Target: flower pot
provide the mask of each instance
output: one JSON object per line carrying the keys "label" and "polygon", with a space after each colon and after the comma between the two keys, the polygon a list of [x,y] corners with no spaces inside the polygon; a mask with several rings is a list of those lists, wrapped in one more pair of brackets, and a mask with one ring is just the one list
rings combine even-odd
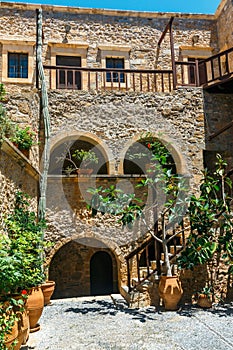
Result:
{"label": "flower pot", "polygon": [[41,285],[41,287],[44,297],[44,305],[46,305],[50,304],[50,299],[54,291],[55,287],[55,282],[53,281],[47,281]]}
{"label": "flower pot", "polygon": [[160,277],[159,288],[159,294],[162,299],[163,299],[164,305],[166,310],[171,310],[171,311],[179,309],[178,308],[178,304],[182,296],[183,292],[181,285],[181,283],[178,278],[177,276],[162,276]]}
{"label": "flower pot", "polygon": [[29,158],[29,149],[19,149],[22,154],[26,157]]}
{"label": "flower pot", "polygon": [[29,314],[30,332],[33,332],[40,329],[39,328],[38,321],[41,316],[43,310],[44,304],[44,298],[43,293],[40,287],[33,287],[29,292],[28,298],[27,301],[27,308],[29,312]]}
{"label": "flower pot", "polygon": [[29,337],[30,328],[29,319],[29,312],[26,308],[24,311],[25,312],[20,313],[19,317],[18,326],[19,333],[18,338],[19,343],[22,344],[26,344],[27,341]]}
{"label": "flower pot", "polygon": [[91,175],[93,173],[93,169],[89,169],[81,168],[82,169],[77,169],[77,174],[80,175]]}
{"label": "flower pot", "polygon": [[[12,344],[16,339],[17,341],[18,333],[19,335],[18,328],[18,323],[19,322],[15,321],[14,325],[10,333],[6,335],[4,343],[7,349],[11,349],[12,348]],[[18,347],[16,348],[20,349]],[[18,342],[17,345],[18,346]]]}
{"label": "flower pot", "polygon": [[197,303],[199,307],[200,306],[202,308],[211,308],[212,306],[212,302],[209,296],[205,294],[199,294]]}

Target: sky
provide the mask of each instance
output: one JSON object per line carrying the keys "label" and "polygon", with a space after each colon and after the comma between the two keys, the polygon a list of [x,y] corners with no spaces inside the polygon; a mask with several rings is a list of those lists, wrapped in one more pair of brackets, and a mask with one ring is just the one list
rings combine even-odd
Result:
{"label": "sky", "polygon": [[145,11],[166,12],[200,13],[214,14],[221,0],[159,0],[65,0],[24,0],[15,0],[14,2],[32,3],[43,4],[47,4],[69,6],[81,7],[94,8],[117,9],[128,10]]}

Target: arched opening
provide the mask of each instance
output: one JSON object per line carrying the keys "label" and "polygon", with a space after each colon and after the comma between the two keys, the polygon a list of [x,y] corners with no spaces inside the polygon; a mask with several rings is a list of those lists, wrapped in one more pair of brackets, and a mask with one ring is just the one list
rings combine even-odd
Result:
{"label": "arched opening", "polygon": [[153,164],[159,159],[161,159],[164,155],[164,166],[166,161],[166,167],[172,170],[175,175],[176,171],[176,167],[175,162],[171,154],[165,145],[159,140],[155,137],[149,136],[140,139],[132,144],[128,149],[125,155],[123,164],[123,168],[124,174],[138,174],[136,175],[148,174],[148,169],[153,168]]}
{"label": "arched opening", "polygon": [[[51,260],[49,271],[49,279],[54,280],[56,283],[55,291],[53,295],[53,299],[64,298],[102,294],[117,293],[118,291],[118,283],[117,262],[111,250],[102,242],[93,240],[90,246],[85,242],[80,239],[79,241],[73,240],[65,244],[56,252]],[[101,243],[102,248],[99,247]]]}
{"label": "arched opening", "polygon": [[51,153],[50,157],[50,161],[49,174],[58,175],[72,175],[77,173],[77,169],[81,168],[84,169],[84,168],[91,169],[93,174],[108,174],[108,161],[103,154],[101,149],[98,144],[91,140],[84,139],[80,136],[77,140],[73,136],[56,146]]}
{"label": "arched opening", "polygon": [[90,263],[90,277],[91,295],[104,295],[113,293],[113,268],[112,259],[110,255],[106,252],[104,251],[97,251],[92,257]]}

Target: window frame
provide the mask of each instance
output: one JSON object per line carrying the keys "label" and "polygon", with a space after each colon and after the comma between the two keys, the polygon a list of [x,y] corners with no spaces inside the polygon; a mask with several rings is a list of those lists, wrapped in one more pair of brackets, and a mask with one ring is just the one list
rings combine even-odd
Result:
{"label": "window frame", "polygon": [[[48,45],[50,49],[50,58],[51,66],[56,66],[56,57],[59,56],[64,56],[81,57],[81,67],[86,67],[87,65],[87,50],[89,46],[88,44],[83,42],[83,43],[78,42],[72,43],[67,43],[49,42]],[[51,74],[50,79],[50,88],[55,90],[56,88],[57,90],[57,74],[55,69],[52,69],[50,73]],[[87,74],[81,74],[81,86],[79,90],[82,90],[87,88]]]}
{"label": "window frame", "polygon": [[[8,68],[7,77],[13,79],[28,79],[28,57],[28,53],[22,53],[8,52]],[[10,63],[11,59],[15,61],[16,64],[11,66],[16,67],[15,73],[14,71],[13,75],[15,76],[9,76],[13,73],[11,73]],[[24,58],[26,58],[25,62],[27,62],[26,66],[22,64],[23,69],[21,73],[21,63],[23,63],[24,62],[23,56],[27,56]],[[14,55],[18,58],[16,59],[15,59],[12,57],[10,57]],[[22,76],[25,74],[26,72],[26,76]],[[25,73],[24,71],[25,69]]]}
{"label": "window frame", "polygon": [[[98,48],[100,51],[101,63],[101,67],[103,68],[107,68],[106,65],[106,58],[120,59],[124,59],[124,69],[130,69],[129,56],[131,48],[130,46],[115,45],[103,44],[104,45],[99,45]],[[108,82],[107,79],[107,74],[105,74],[104,79],[106,80],[102,81],[102,86],[106,88],[115,88],[119,89],[119,84],[121,89],[125,89],[126,87],[126,80],[128,89],[130,86],[130,74],[128,73],[123,73],[124,75],[124,82]]]}
{"label": "window frame", "polygon": [[[20,40],[3,40],[1,39],[0,41],[2,45],[2,82],[4,83],[23,84],[31,84],[33,83],[33,79],[35,66],[35,57],[34,53],[35,45],[35,41],[26,41],[20,42]],[[28,56],[28,74],[27,78],[8,77],[9,65],[8,59],[9,53],[12,54],[27,54]]]}

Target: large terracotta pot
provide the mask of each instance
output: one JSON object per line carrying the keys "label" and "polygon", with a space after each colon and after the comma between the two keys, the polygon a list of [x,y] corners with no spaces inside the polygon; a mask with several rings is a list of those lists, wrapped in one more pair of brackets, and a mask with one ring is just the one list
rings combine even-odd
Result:
{"label": "large terracotta pot", "polygon": [[44,297],[44,305],[46,305],[50,304],[50,300],[55,288],[55,282],[53,281],[47,281],[41,285],[41,287]]}
{"label": "large terracotta pot", "polygon": [[[7,349],[11,349],[12,348],[12,344],[16,339],[17,341],[18,333],[19,333],[18,330],[18,323],[16,320],[10,334],[7,334],[5,338],[5,342],[4,342]],[[17,349],[16,347],[13,349]],[[18,343],[17,346],[18,348]]]}
{"label": "large terracotta pot", "polygon": [[29,319],[29,312],[26,308],[25,311],[19,315],[18,328],[19,332],[18,339],[20,344],[26,344],[27,341],[29,337],[30,328]]}
{"label": "large terracotta pot", "polygon": [[44,297],[42,291],[40,287],[33,287],[29,292],[28,298],[27,301],[27,308],[29,312],[29,314],[30,332],[35,332],[35,331],[40,329],[40,326],[38,325],[38,321],[40,318],[43,310],[44,304]]}
{"label": "large terracotta pot", "polygon": [[162,299],[163,299],[164,305],[166,310],[177,310],[178,308],[178,304],[182,296],[183,292],[181,285],[181,283],[178,278],[177,276],[162,276],[160,277],[159,288],[159,294]]}

